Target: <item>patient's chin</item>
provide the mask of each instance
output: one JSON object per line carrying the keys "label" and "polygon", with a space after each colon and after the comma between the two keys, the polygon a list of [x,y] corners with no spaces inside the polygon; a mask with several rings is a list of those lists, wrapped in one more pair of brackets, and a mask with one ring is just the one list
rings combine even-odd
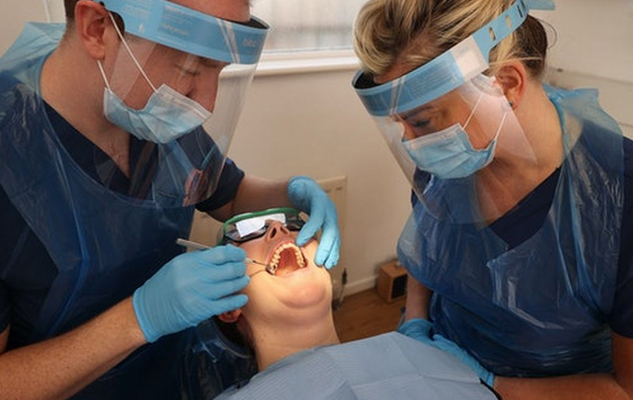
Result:
{"label": "patient's chin", "polygon": [[329,287],[322,282],[318,281],[312,281],[298,285],[291,285],[290,291],[286,295],[284,299],[284,303],[293,308],[306,308],[318,306],[322,304],[331,304],[331,291]]}

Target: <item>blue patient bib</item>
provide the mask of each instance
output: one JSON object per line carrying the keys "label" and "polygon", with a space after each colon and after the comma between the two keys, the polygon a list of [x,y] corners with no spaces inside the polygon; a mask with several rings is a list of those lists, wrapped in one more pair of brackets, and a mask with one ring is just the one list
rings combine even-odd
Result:
{"label": "blue patient bib", "polygon": [[255,376],[246,386],[226,391],[215,400],[236,399],[315,400],[384,400],[388,399],[409,400],[450,400],[461,399],[480,400],[497,399],[496,395],[488,387],[481,383],[477,375],[467,366],[457,359],[435,348],[395,332],[342,344],[315,348],[301,352],[277,362]]}

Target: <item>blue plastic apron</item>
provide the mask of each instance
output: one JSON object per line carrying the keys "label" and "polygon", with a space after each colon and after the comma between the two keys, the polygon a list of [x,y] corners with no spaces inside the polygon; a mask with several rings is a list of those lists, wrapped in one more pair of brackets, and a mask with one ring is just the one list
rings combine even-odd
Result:
{"label": "blue plastic apron", "polygon": [[[175,244],[176,238],[189,236],[194,207],[164,209],[150,201],[135,199],[113,192],[96,182],[77,166],[60,142],[47,117],[39,92],[42,65],[61,37],[63,25],[27,25],[22,35],[0,61],[0,161],[0,183],[17,209],[45,247],[59,270],[45,300],[30,342],[34,343],[61,334],[78,326],[129,296],[164,264],[183,250]],[[195,372],[194,380],[202,378],[196,366],[189,365],[183,369],[182,361],[191,362],[201,359],[197,351],[201,345],[191,341],[198,336],[192,328],[181,333],[163,337],[155,343],[143,346],[114,368],[74,397],[78,399],[174,399],[191,390],[191,382],[184,383],[183,370]]]}
{"label": "blue plastic apron", "polygon": [[[455,224],[435,219],[419,205],[415,207],[398,243],[398,257],[413,276],[434,291],[430,312],[436,331],[468,350],[486,367],[497,375],[522,376],[550,376],[611,370],[610,330],[606,320],[612,308],[618,262],[623,201],[623,139],[618,125],[599,108],[595,91],[568,92],[547,88],[550,98],[556,106],[563,125],[565,155],[552,205],[540,231],[512,250],[488,227],[471,224]],[[463,195],[454,199],[474,198],[468,185],[463,185]],[[463,212],[472,212],[466,204]]]}

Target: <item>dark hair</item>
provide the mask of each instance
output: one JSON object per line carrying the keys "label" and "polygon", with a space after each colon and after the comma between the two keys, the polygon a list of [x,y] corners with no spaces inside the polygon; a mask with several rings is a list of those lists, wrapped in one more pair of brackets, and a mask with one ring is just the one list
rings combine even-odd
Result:
{"label": "dark hair", "polygon": [[517,29],[515,33],[519,47],[524,54],[517,54],[534,76],[541,78],[546,67],[545,63],[548,46],[548,38],[543,24],[537,19],[528,14],[526,21]]}
{"label": "dark hair", "polygon": [[65,10],[66,19],[70,21],[74,20],[74,12],[75,6],[78,1],[79,0],[64,0],[64,4]]}
{"label": "dark hair", "polygon": [[254,354],[254,350],[251,343],[247,339],[240,331],[237,327],[237,323],[227,323],[222,321],[216,316],[211,318],[217,327],[227,340],[236,345],[248,350]]}

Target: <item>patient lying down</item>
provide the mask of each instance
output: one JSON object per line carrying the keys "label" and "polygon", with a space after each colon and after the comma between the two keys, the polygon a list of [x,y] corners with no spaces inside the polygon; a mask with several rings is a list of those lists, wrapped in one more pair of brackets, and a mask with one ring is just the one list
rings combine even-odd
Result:
{"label": "patient lying down", "polygon": [[244,387],[227,389],[218,399],[385,399],[389,398],[408,399],[493,399],[498,398],[470,369],[459,361],[437,349],[395,332],[347,343],[341,345],[334,326],[331,303],[332,297],[331,279],[327,270],[316,266],[313,261],[317,246],[315,239],[300,248],[293,244],[298,232],[278,221],[269,221],[264,235],[241,243],[234,243],[246,251],[247,257],[277,265],[275,276],[264,272],[264,267],[256,264],[247,265],[247,274],[251,275],[251,282],[243,291],[250,299],[244,307],[221,315],[219,319],[225,323],[234,324],[255,352],[259,372]]}

